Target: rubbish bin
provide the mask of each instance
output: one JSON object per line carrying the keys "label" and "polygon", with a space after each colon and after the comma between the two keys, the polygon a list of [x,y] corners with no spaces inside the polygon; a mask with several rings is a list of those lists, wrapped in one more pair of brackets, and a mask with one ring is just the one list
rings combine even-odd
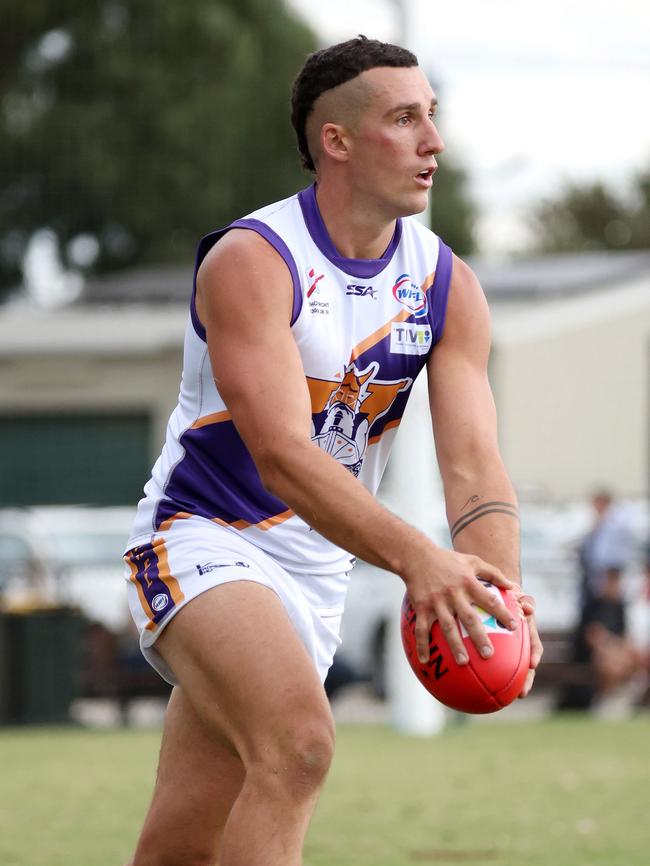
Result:
{"label": "rubbish bin", "polygon": [[4,724],[54,724],[69,723],[69,706],[78,693],[80,644],[83,624],[83,618],[77,610],[65,607],[0,613],[0,722]]}

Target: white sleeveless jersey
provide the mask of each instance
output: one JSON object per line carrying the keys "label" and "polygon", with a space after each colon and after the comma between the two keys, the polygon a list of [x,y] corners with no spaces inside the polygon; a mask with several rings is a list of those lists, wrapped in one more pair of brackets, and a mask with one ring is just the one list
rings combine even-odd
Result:
{"label": "white sleeveless jersey", "polygon": [[141,544],[176,520],[197,514],[245,537],[292,573],[331,574],[348,570],[353,557],[317,533],[281,501],[267,491],[215,385],[202,325],[195,310],[196,272],[207,252],[230,228],[246,228],[262,235],[284,259],[293,281],[292,331],[301,356],[312,405],[312,441],[355,475],[374,495],[383,473],[389,452],[415,379],[442,333],[452,266],[450,249],[413,217],[398,220],[392,241],[380,260],[342,259],[329,237],[318,208],[314,185],[287,199],[261,209],[202,239],[198,248],[191,305],[184,347],[184,363],[179,403],[170,418],[164,447],[140,501],[129,547]]}

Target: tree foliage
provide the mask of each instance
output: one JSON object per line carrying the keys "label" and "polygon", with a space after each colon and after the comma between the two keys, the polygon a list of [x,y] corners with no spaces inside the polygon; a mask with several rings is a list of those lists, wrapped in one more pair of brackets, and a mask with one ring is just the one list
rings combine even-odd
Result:
{"label": "tree foliage", "polygon": [[[18,282],[26,245],[38,228],[49,227],[57,236],[62,263],[76,265],[74,238],[89,237],[95,253],[95,272],[140,264],[188,261],[201,234],[259,206],[290,194],[310,180],[300,168],[288,113],[291,81],[316,42],[307,27],[291,15],[282,0],[187,0],[171,3],[149,0],[30,0],[26,3],[0,0],[0,93],[0,287]],[[472,215],[461,170],[443,162],[434,186],[433,227],[462,253],[470,250]]]}
{"label": "tree foliage", "polygon": [[185,0],[176,4],[153,0],[31,0],[24,4],[0,0],[2,65],[0,75],[3,97],[0,109],[0,253],[3,282],[16,278],[26,241],[35,230],[46,225],[56,231],[65,261],[68,242],[83,232],[99,240],[98,270],[136,263],[169,261],[187,257],[200,234],[268,201],[290,194],[303,181],[289,119],[289,87],[306,54],[315,48],[313,36],[303,24],[291,17],[280,0]]}
{"label": "tree foliage", "polygon": [[539,249],[549,252],[614,249],[646,249],[650,247],[650,168],[634,177],[630,192],[614,192],[602,182],[568,185],[556,198],[544,200],[532,213],[531,224]]}
{"label": "tree foliage", "polygon": [[476,218],[476,209],[468,190],[468,180],[465,171],[445,153],[437,157],[439,169],[434,177],[433,187],[431,195],[431,227],[458,255],[466,255],[475,251],[474,227]]}

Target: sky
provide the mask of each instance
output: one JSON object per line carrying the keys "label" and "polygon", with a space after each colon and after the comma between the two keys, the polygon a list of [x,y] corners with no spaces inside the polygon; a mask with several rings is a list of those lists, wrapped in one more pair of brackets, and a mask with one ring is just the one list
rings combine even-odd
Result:
{"label": "sky", "polygon": [[542,199],[560,191],[568,182],[602,181],[618,192],[628,189],[634,173],[650,165],[650,4],[645,0],[545,0],[544,4],[513,0],[401,0],[287,0],[314,28],[323,45],[359,34],[400,43],[416,52],[440,99],[439,124],[448,149],[470,173],[471,192],[483,215],[478,224],[478,241],[484,255],[500,258],[523,249],[532,240],[525,215]]}

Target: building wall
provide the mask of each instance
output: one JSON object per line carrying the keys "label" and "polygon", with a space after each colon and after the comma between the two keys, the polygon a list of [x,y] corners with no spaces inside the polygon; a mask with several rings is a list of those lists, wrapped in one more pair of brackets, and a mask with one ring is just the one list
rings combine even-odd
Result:
{"label": "building wall", "polygon": [[3,362],[0,380],[0,416],[14,413],[43,412],[111,412],[144,411],[150,414],[152,421],[151,457],[157,456],[163,443],[168,415],[177,402],[181,369],[181,346],[176,351],[165,349],[146,356],[90,356],[83,354],[23,357]]}
{"label": "building wall", "polygon": [[648,493],[650,324],[650,285],[637,285],[588,300],[565,302],[548,309],[530,308],[509,318],[494,308],[495,336],[492,363],[492,381],[500,417],[500,436],[505,460],[515,483],[520,489],[533,488],[557,497],[581,496],[602,483],[629,497]]}

